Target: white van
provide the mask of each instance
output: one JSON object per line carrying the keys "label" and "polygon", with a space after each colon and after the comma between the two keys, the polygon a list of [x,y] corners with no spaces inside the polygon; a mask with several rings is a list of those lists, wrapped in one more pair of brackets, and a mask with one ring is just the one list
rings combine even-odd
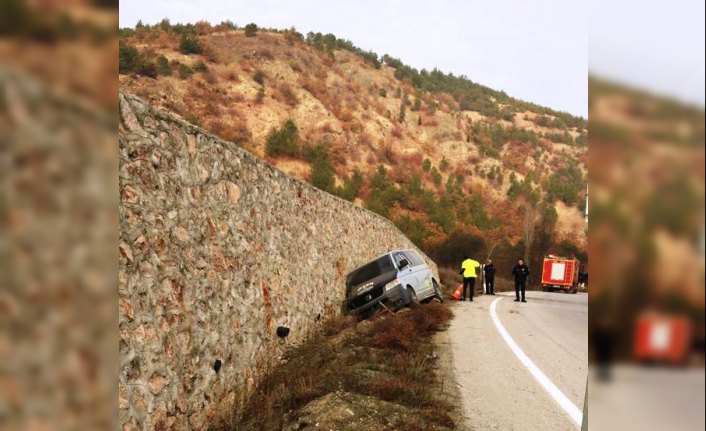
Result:
{"label": "white van", "polygon": [[393,250],[382,255],[349,273],[346,278],[346,312],[355,315],[360,318],[370,317],[383,306],[394,310],[407,306],[414,306],[422,301],[434,298],[444,301],[439,286],[431,269],[417,252],[411,249]]}

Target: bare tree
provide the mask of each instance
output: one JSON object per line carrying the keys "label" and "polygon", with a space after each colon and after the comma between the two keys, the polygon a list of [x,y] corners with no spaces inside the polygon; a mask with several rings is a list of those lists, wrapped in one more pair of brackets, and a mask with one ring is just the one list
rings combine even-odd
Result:
{"label": "bare tree", "polygon": [[529,262],[530,252],[534,241],[535,233],[535,221],[537,213],[535,206],[529,199],[525,203],[525,216],[523,226],[523,238],[525,246],[524,257],[525,262]]}

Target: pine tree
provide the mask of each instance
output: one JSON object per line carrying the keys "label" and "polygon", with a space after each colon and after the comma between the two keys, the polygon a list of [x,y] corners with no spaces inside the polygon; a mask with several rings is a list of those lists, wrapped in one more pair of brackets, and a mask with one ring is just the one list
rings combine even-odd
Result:
{"label": "pine tree", "polygon": [[255,37],[258,31],[258,26],[254,23],[250,23],[245,26],[245,36],[250,37]]}
{"label": "pine tree", "polygon": [[404,101],[403,101],[400,106],[400,109],[398,117],[398,122],[402,123],[405,119],[405,110],[406,110]]}

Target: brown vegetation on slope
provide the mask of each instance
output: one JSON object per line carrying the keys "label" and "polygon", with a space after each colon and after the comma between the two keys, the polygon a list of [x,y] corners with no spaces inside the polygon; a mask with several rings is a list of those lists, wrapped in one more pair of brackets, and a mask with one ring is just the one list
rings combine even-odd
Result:
{"label": "brown vegetation on slope", "polygon": [[[584,228],[574,233],[575,221],[580,218],[586,169],[586,147],[577,143],[586,130],[564,124],[566,120],[539,107],[523,107],[513,115],[509,104],[497,104],[495,113],[486,103],[473,110],[473,104],[446,91],[427,91],[398,76],[401,69],[392,60],[377,65],[368,57],[344,49],[321,47],[292,30],[282,32],[258,30],[254,36],[226,24],[214,26],[202,22],[190,27],[162,24],[123,31],[122,43],[151,58],[165,57],[174,71],[151,77],[128,70],[120,75],[121,86],[202,126],[224,138],[233,140],[286,172],[340,196],[358,202],[391,219],[427,252],[455,231],[477,233],[487,240],[476,253],[488,249],[497,238],[515,245],[522,237],[524,205],[556,206],[563,213],[549,229],[547,244],[558,244],[567,239],[576,250],[582,250],[586,244]],[[550,195],[570,200],[563,208],[557,201],[547,201],[547,185],[558,187],[563,182],[549,180],[557,173],[557,151],[562,161],[575,165],[584,178],[572,177],[572,190],[556,190]],[[287,151],[268,154],[268,139],[289,120],[296,125],[296,138]],[[184,53],[180,34],[191,34],[200,46],[200,52]],[[352,184],[355,171],[362,173],[362,185]],[[384,180],[374,180],[381,165],[385,168]],[[531,253],[540,254],[548,250],[536,250]]]}

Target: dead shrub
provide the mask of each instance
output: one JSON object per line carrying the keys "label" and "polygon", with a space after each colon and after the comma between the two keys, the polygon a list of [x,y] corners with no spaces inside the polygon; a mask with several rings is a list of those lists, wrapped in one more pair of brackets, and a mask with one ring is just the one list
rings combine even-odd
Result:
{"label": "dead shrub", "polygon": [[367,132],[363,132],[357,135],[358,143],[365,146],[369,148],[373,148],[373,141],[371,136]]}
{"label": "dead shrub", "polygon": [[333,133],[334,131],[333,126],[329,121],[325,122],[319,127],[319,131],[323,133]]}
{"label": "dead shrub", "polygon": [[260,58],[268,60],[272,60],[274,59],[274,55],[270,49],[266,48],[263,48],[259,50],[258,49],[257,53]]}
{"label": "dead shrub", "polygon": [[206,59],[208,62],[213,63],[217,63],[219,59],[215,49],[210,43],[206,42],[202,42],[202,54]]}
{"label": "dead shrub", "polygon": [[387,108],[381,102],[373,100],[371,105],[373,110],[379,115],[381,116],[385,116],[386,114]]}
{"label": "dead shrub", "polygon": [[334,64],[334,62],[333,53],[327,53],[322,51],[320,57],[322,64],[330,69]]}
{"label": "dead shrub", "polygon": [[324,335],[329,336],[335,335],[339,333],[345,329],[354,327],[357,323],[356,319],[352,316],[343,316],[339,315],[325,321],[322,326],[322,331]]}
{"label": "dead shrub", "polygon": [[361,152],[357,146],[353,146],[349,151],[348,156],[348,160],[352,162],[356,162],[360,161],[361,157]]}
{"label": "dead shrub", "polygon": [[447,307],[441,304],[435,303],[431,303],[424,306],[415,308],[412,312],[412,317],[411,317],[417,326],[417,330],[425,332],[437,332],[445,329],[448,323],[453,317],[452,311]]}
{"label": "dead shrub", "polygon": [[376,380],[371,386],[370,394],[386,401],[398,401],[403,400],[413,404],[419,401],[426,401],[426,397],[419,395],[419,387],[407,376],[384,376]]}
{"label": "dead shrub", "polygon": [[203,109],[203,113],[210,116],[219,116],[222,114],[222,110],[223,102],[221,98],[214,94],[210,93],[208,95],[204,95],[203,99],[204,101]]}
{"label": "dead shrub", "polygon": [[290,67],[291,67],[293,71],[300,73],[304,72],[303,71],[303,69],[299,61],[291,61],[290,63]]}
{"label": "dead shrub", "polygon": [[299,102],[298,98],[289,84],[285,82],[281,82],[277,87],[278,93],[277,99],[291,107],[295,107]]}
{"label": "dead shrub", "polygon": [[218,81],[217,75],[210,71],[203,74],[203,79],[210,85],[215,85]]}
{"label": "dead shrub", "polygon": [[399,429],[402,429],[406,431],[428,431],[428,425],[425,421],[418,417],[409,415],[411,416],[403,416],[400,420],[399,424]]}
{"label": "dead shrub", "polygon": [[343,109],[337,110],[335,111],[338,111],[336,116],[343,122],[351,122],[354,118],[353,114],[350,109],[344,108]]}
{"label": "dead shrub", "polygon": [[237,73],[233,70],[228,70],[221,76],[225,79],[230,82],[232,82],[236,83],[240,82],[240,79]]}
{"label": "dead shrub", "polygon": [[395,124],[391,130],[390,133],[393,138],[401,139],[403,135],[403,131],[400,125],[399,124]]}
{"label": "dead shrub", "polygon": [[408,182],[409,180],[409,175],[407,171],[398,169],[393,169],[388,173],[388,177],[394,182],[400,184],[404,184]]}
{"label": "dead shrub", "polygon": [[324,394],[320,384],[317,384],[315,376],[309,375],[296,377],[291,384],[286,385],[286,390],[291,392],[290,396],[294,405],[302,405]]}
{"label": "dead shrub", "polygon": [[374,335],[371,337],[370,344],[375,347],[396,349],[403,350],[408,350],[413,343],[414,339],[413,334],[416,329],[414,324],[411,320],[403,318],[400,316],[395,316],[396,318],[381,319],[377,321],[372,331]]}
{"label": "dead shrub", "polygon": [[346,125],[348,130],[355,134],[357,134],[362,133],[363,129],[363,124],[359,121],[357,119],[353,118],[353,119],[348,121],[347,125]]}
{"label": "dead shrub", "polygon": [[252,139],[252,135],[249,129],[245,120],[239,115],[232,118],[231,119],[230,123],[224,131],[222,136],[224,139],[235,143],[241,145],[251,140]]}
{"label": "dead shrub", "polygon": [[200,35],[205,35],[209,34],[213,32],[213,28],[211,24],[210,23],[206,21],[200,20],[201,21],[197,21],[194,25],[194,28],[197,34]]}
{"label": "dead shrub", "polygon": [[398,160],[398,154],[390,143],[387,143],[382,146],[381,151],[382,158],[389,164],[397,164]]}
{"label": "dead shrub", "polygon": [[429,407],[422,410],[422,415],[430,421],[451,429],[456,429],[456,423],[452,417],[447,413],[447,409],[444,408],[444,406],[440,406],[436,408]]}
{"label": "dead shrub", "polygon": [[400,157],[402,161],[408,168],[421,167],[423,162],[423,157],[421,153],[411,153]]}
{"label": "dead shrub", "polygon": [[157,37],[154,43],[154,46],[161,50],[178,50],[178,40],[176,34],[168,32],[161,32]]}
{"label": "dead shrub", "polygon": [[139,86],[141,87],[137,87],[133,90],[135,95],[136,95],[144,99],[149,100],[149,97],[152,93],[152,91],[145,87]]}
{"label": "dead shrub", "polygon": [[328,101],[328,91],[324,83],[319,80],[310,79],[306,79],[302,84],[302,88],[308,91],[316,98],[324,104],[328,108],[330,104]]}
{"label": "dead shrub", "polygon": [[253,63],[248,59],[246,58],[241,58],[238,62],[239,65],[241,70],[245,73],[249,73],[253,71],[254,69]]}
{"label": "dead shrub", "polygon": [[313,73],[315,77],[319,80],[323,82],[325,82],[326,78],[328,74],[326,68],[319,66],[318,66],[313,69]]}
{"label": "dead shrub", "polygon": [[222,120],[217,119],[213,119],[208,121],[205,126],[206,130],[222,138],[223,138],[223,133],[226,127]]}

